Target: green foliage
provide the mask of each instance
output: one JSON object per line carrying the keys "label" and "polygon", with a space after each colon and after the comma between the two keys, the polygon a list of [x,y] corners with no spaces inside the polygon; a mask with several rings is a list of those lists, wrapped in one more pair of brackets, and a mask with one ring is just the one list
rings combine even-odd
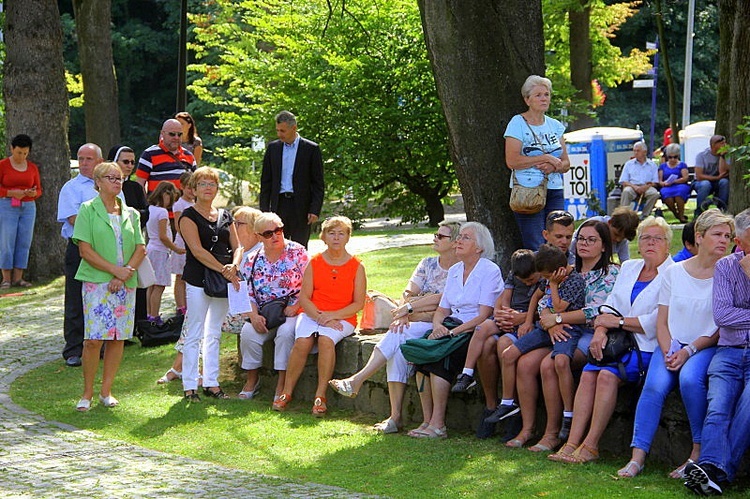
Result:
{"label": "green foliage", "polygon": [[252,138],[273,139],[273,115],[286,108],[299,116],[301,134],[319,143],[324,154],[328,198],[346,200],[346,207],[353,213],[368,211],[367,200],[373,201],[379,215],[402,216],[409,222],[425,219],[425,199],[445,197],[455,185],[454,174],[447,151],[447,134],[422,36],[421,23],[416,3],[410,0],[329,2],[314,0],[291,2],[273,0],[250,2],[216,1],[210,12],[192,16],[196,41],[193,47],[200,62],[189,67],[200,76],[190,88],[198,98],[215,107],[216,133],[228,141],[217,147],[217,155],[229,158],[224,168],[237,176],[257,182],[263,150],[252,145]]}
{"label": "green foliage", "polygon": [[[750,165],[750,116],[745,116],[742,123],[737,126],[737,130],[734,136],[734,140],[739,144],[735,146],[725,146],[729,155],[731,156],[734,164],[744,165],[744,169],[748,169],[748,165]],[[743,174],[743,177],[750,186],[750,172]]]}

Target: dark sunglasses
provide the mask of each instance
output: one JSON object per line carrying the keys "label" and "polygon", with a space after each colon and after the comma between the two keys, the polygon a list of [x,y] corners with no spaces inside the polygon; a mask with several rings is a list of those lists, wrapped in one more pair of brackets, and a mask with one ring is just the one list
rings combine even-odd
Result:
{"label": "dark sunglasses", "polygon": [[438,233],[435,233],[433,237],[440,240],[445,239],[450,239],[451,237],[450,235],[446,235]]}
{"label": "dark sunglasses", "polygon": [[667,159],[678,159],[681,157],[678,155],[671,155],[667,156]]}
{"label": "dark sunglasses", "polygon": [[123,159],[119,161],[121,161],[125,164],[128,164],[135,165],[136,161],[134,160]]}
{"label": "dark sunglasses", "polygon": [[273,230],[268,230],[257,234],[259,235],[266,239],[270,239],[274,234],[282,234],[283,232],[283,225],[282,225]]}
{"label": "dark sunglasses", "polygon": [[171,137],[180,137],[182,136],[182,132],[164,132]]}

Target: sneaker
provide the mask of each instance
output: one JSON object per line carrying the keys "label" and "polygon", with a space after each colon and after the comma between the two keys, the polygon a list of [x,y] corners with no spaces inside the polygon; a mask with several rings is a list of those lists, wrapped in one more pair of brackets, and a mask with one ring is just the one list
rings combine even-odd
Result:
{"label": "sneaker", "polygon": [[709,470],[695,463],[690,463],[685,467],[684,474],[686,478],[684,485],[693,492],[698,495],[706,496],[711,495],[722,495],[722,489],[712,478]]}
{"label": "sneaker", "polygon": [[476,432],[476,437],[479,439],[484,439],[491,438],[495,433],[495,424],[485,422],[485,419],[495,412],[491,409],[485,408],[481,414],[478,426]]}
{"label": "sneaker", "polygon": [[456,393],[464,393],[475,387],[477,383],[473,378],[475,377],[462,373],[458,375],[456,382],[451,389],[451,392]]}
{"label": "sneaker", "polygon": [[558,436],[561,442],[566,442],[569,436],[572,424],[572,417],[563,417],[562,426]]}
{"label": "sneaker", "polygon": [[500,440],[502,443],[506,443],[511,440],[515,438],[521,432],[523,425],[522,418],[520,412],[508,417],[504,421],[504,431],[503,435]]}
{"label": "sneaker", "polygon": [[513,403],[512,405],[499,405],[493,413],[488,417],[484,420],[488,423],[494,424],[502,420],[519,413],[520,409],[517,404]]}

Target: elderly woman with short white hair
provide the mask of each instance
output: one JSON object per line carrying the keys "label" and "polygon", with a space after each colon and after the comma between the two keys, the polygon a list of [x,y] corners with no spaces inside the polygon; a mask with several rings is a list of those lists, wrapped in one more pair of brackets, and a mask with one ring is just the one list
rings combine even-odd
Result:
{"label": "elderly woman with short white hair", "polygon": [[[503,289],[503,278],[500,268],[490,260],[495,252],[493,239],[488,229],[478,222],[469,222],[462,225],[456,244],[455,252],[459,261],[450,268],[439,306],[433,317],[433,327],[428,339],[436,339],[449,335],[472,334],[475,328],[492,315],[495,302]],[[421,387],[420,396],[424,420],[419,427],[409,432],[409,436],[417,438],[447,438],[445,416],[450,388],[463,367],[468,349],[468,341],[461,347],[436,362],[417,366],[417,386]],[[462,323],[450,330],[442,323],[448,316]]]}

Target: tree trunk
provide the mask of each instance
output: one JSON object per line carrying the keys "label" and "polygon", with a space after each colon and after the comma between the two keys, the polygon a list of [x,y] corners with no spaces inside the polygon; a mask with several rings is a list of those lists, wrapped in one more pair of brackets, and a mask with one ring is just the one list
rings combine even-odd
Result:
{"label": "tree trunk", "polygon": [[[717,116],[716,133],[727,135],[729,144],[737,145],[735,137],[737,126],[742,123],[744,116],[750,115],[750,67],[747,63],[750,58],[750,0],[719,0],[720,58],[719,91],[717,101]],[[730,190],[729,211],[736,214],[750,206],[750,196],[744,176],[747,171],[747,165],[742,162],[734,162],[730,169]]]}
{"label": "tree trunk", "polygon": [[[664,33],[664,10],[661,0],[656,0],[655,4],[656,10],[655,17],[660,46],[659,53],[664,70],[664,78],[667,84],[668,96],[668,107],[669,111],[670,127],[672,131],[672,137],[671,141],[674,143],[679,143],[679,138],[677,122],[677,118],[676,95],[674,79],[672,74],[667,45],[667,38]],[[685,124],[680,125],[685,126]]]}
{"label": "tree trunk", "polygon": [[488,227],[493,235],[496,251],[496,261],[507,270],[511,253],[521,246],[520,234],[508,204],[510,171],[505,165],[503,132],[513,115],[526,109],[519,89],[530,74],[544,74],[544,45],[540,0],[476,0],[469,2],[458,2],[447,0],[419,0],[426,45],[448,129],[451,152],[469,220],[479,221]]}
{"label": "tree trunk", "polygon": [[98,144],[105,153],[113,146],[120,143],[120,131],[117,84],[114,67],[110,23],[111,25],[111,0],[73,0],[79,54],[84,90],[84,109],[86,129],[86,141]]}
{"label": "tree trunk", "polygon": [[[590,17],[591,9],[588,0],[580,0],[580,6],[568,12],[569,20],[570,68],[571,84],[578,90],[577,97],[582,99],[591,104],[593,99],[592,82],[592,49],[590,33]],[[596,122],[594,118],[585,114],[577,114],[570,126],[571,131],[594,126]]]}
{"label": "tree trunk", "polygon": [[60,226],[57,222],[57,195],[63,185],[70,177],[70,154],[67,141],[68,121],[68,98],[64,73],[62,45],[62,30],[57,2],[53,0],[24,0],[24,2],[7,2],[5,29],[6,57],[4,64],[3,91],[6,107],[7,138],[11,138],[20,133],[28,134],[34,142],[29,159],[40,167],[42,195],[37,201],[37,213],[29,264],[28,277],[32,279],[48,278],[62,274],[65,242],[60,236]]}

